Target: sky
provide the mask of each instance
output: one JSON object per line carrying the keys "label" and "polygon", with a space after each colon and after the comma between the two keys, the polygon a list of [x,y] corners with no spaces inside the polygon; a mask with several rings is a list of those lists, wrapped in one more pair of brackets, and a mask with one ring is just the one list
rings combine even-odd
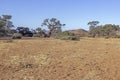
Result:
{"label": "sky", "polygon": [[63,30],[81,29],[89,30],[89,26],[86,24],[90,21],[99,21],[100,23],[99,25],[109,24],[113,24],[120,25],[120,0],[0,0],[0,16],[4,15],[2,14],[12,15],[12,19],[11,20],[15,26],[16,27],[22,26],[32,28],[30,29],[34,29],[38,27],[41,27],[41,25],[44,19],[49,18],[56,18],[62,22],[60,23],[66,24],[66,26],[63,26]]}

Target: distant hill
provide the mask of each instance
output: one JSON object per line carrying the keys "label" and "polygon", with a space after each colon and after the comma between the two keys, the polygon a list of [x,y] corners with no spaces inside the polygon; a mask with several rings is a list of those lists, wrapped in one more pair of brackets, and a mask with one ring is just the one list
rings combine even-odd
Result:
{"label": "distant hill", "polygon": [[74,30],[69,30],[69,32],[76,34],[74,35],[84,36],[88,36],[88,31],[87,31],[83,29],[78,29]]}

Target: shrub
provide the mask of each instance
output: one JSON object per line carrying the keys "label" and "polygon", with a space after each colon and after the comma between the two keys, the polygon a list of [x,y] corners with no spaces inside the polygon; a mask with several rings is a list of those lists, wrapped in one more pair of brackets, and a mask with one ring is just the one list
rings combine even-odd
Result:
{"label": "shrub", "polygon": [[79,40],[80,38],[76,36],[64,36],[59,39],[63,40]]}
{"label": "shrub", "polygon": [[42,34],[36,33],[38,34],[33,34],[33,37],[43,37]]}
{"label": "shrub", "polygon": [[22,34],[18,33],[14,33],[12,37],[12,39],[21,39],[22,38]]}
{"label": "shrub", "polygon": [[70,38],[70,36],[64,36],[59,39],[63,40],[69,40]]}
{"label": "shrub", "polygon": [[64,31],[64,32],[57,33],[59,34],[55,37],[53,38],[64,40],[79,40],[79,37],[68,31]]}
{"label": "shrub", "polygon": [[111,38],[120,38],[120,35],[116,35]]}
{"label": "shrub", "polygon": [[32,33],[28,33],[28,34],[23,35],[26,37],[32,37],[34,35]]}
{"label": "shrub", "polygon": [[81,38],[78,36],[72,36],[71,35],[70,40],[79,40]]}
{"label": "shrub", "polygon": [[105,36],[105,39],[109,39],[110,37],[109,36]]}
{"label": "shrub", "polygon": [[120,35],[116,35],[116,38],[120,38]]}
{"label": "shrub", "polygon": [[0,33],[0,37],[3,37],[5,34],[4,33]]}

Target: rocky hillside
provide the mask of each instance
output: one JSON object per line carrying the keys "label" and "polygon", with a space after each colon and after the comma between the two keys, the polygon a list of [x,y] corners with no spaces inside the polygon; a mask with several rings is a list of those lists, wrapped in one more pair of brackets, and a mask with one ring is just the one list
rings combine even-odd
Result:
{"label": "rocky hillside", "polygon": [[83,29],[78,29],[74,30],[69,30],[69,32],[76,34],[74,35],[84,36],[88,36],[88,31],[87,31]]}

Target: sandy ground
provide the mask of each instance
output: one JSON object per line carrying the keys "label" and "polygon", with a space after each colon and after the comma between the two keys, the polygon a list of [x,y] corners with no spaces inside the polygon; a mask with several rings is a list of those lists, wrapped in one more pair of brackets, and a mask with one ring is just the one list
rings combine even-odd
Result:
{"label": "sandy ground", "polygon": [[41,39],[21,40],[15,40],[11,42],[3,40],[0,41],[0,80],[120,80],[120,39],[112,39],[94,38],[96,39],[88,38],[82,38],[84,39],[80,39],[80,41],[66,41],[62,40],[46,39]]}

